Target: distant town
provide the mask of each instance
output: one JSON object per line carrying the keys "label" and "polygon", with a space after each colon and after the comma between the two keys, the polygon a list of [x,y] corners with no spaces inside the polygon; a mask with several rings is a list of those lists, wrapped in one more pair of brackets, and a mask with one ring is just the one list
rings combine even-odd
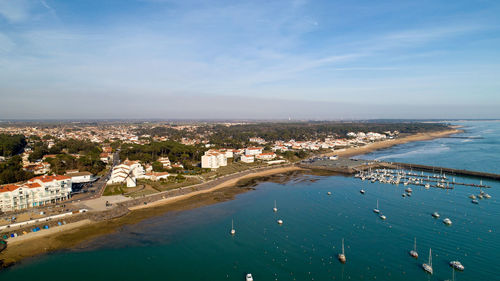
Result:
{"label": "distant town", "polygon": [[371,123],[335,123],[322,122],[313,124],[246,123],[176,124],[149,123],[137,124],[76,124],[72,123],[54,124],[5,124],[0,129],[1,142],[0,165],[0,210],[5,213],[60,203],[71,198],[86,199],[107,195],[124,195],[134,198],[181,187],[203,183],[218,177],[252,168],[295,162],[313,155],[324,154],[334,155],[336,151],[380,141],[397,138],[402,134],[409,134],[421,131],[444,129],[444,124],[400,123],[387,124]]}

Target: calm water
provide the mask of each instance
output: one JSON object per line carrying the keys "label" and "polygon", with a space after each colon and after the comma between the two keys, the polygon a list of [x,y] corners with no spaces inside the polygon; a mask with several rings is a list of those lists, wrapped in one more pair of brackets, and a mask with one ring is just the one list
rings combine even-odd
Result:
{"label": "calm water", "polygon": [[[363,182],[354,178],[306,176],[286,184],[262,183],[254,191],[239,195],[235,200],[193,210],[157,217],[123,229],[114,234],[101,237],[82,248],[62,251],[31,259],[0,273],[0,280],[63,280],[70,276],[73,280],[244,280],[245,273],[252,272],[255,280],[437,280],[452,279],[448,261],[458,259],[466,266],[465,272],[456,272],[455,280],[500,280],[496,271],[500,257],[500,237],[498,233],[500,225],[499,182],[483,181],[494,187],[486,191],[494,198],[480,201],[480,205],[472,205],[467,195],[479,192],[469,187],[461,187],[451,190],[413,188],[414,196],[402,199],[403,186]],[[477,135],[485,138],[472,140],[456,139],[443,139],[404,145],[368,155],[365,157],[467,168],[499,173],[500,123],[467,122],[463,123],[468,131],[465,135]],[[430,276],[421,269],[420,264],[427,260],[429,247],[433,250],[434,275]],[[341,265],[336,258],[341,246],[341,238],[345,238],[347,264]],[[448,227],[429,215],[435,211],[452,220],[454,225]],[[388,218],[383,222],[372,211],[378,198],[381,210]],[[411,258],[407,253],[413,246],[413,238],[417,236],[418,260]],[[233,238],[229,234],[233,217],[237,233]],[[278,213],[272,213],[274,199],[278,202]],[[359,193],[360,187],[366,189],[366,196]],[[281,227],[275,222],[283,218],[284,223]],[[463,181],[478,181],[470,179],[459,179]]]}

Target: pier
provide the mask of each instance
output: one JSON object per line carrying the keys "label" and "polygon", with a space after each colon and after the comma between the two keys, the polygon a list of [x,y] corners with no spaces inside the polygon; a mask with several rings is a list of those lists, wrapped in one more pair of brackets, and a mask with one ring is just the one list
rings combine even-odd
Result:
{"label": "pier", "polygon": [[[333,160],[326,158],[313,158],[301,162],[301,163],[297,165],[303,168],[329,171],[344,174],[353,175],[359,172],[376,169],[402,169],[425,172],[436,174],[445,174],[448,176],[475,177],[481,180],[485,179],[496,180],[500,180],[500,174],[489,173],[483,172],[460,169],[456,169],[444,167],[423,165],[419,164],[392,162],[382,162],[378,161],[341,158]],[[490,187],[482,184],[464,183],[453,182],[454,185],[460,185],[476,187]],[[435,179],[431,180],[423,180],[426,181],[433,182]]]}
{"label": "pier", "polygon": [[483,172],[473,171],[461,169],[457,169],[435,166],[431,166],[416,164],[405,163],[393,162],[388,163],[384,163],[392,168],[396,168],[397,167],[411,170],[415,170],[427,172],[440,173],[444,173],[448,175],[459,176],[472,177],[476,177],[481,179],[485,179],[500,180],[500,174],[489,173]]}

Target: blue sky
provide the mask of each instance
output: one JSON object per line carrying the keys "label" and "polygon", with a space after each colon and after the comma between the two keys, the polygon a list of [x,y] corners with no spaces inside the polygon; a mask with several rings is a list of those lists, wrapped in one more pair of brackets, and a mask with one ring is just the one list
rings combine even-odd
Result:
{"label": "blue sky", "polygon": [[0,0],[0,118],[289,118],[331,119],[350,118],[500,118],[500,1],[371,1],[282,1],[96,0]]}

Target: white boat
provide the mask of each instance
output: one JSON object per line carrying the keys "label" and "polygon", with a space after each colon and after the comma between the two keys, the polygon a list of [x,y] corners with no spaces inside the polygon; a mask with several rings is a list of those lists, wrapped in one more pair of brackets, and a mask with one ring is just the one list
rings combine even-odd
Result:
{"label": "white boat", "polygon": [[430,188],[430,184],[426,183],[428,184],[425,184],[425,188],[428,189]]}
{"label": "white boat", "polygon": [[331,192],[327,192],[327,195],[331,195]]}
{"label": "white boat", "polygon": [[478,200],[475,199],[470,202],[474,204],[479,204]]}
{"label": "white boat", "polygon": [[385,215],[381,215],[379,216],[382,220],[386,220],[386,216]]}
{"label": "white boat", "polygon": [[452,222],[449,218],[445,218],[443,221],[443,223],[447,225],[451,225],[452,223]]}
{"label": "white boat", "polygon": [[403,192],[402,197],[406,197],[406,194],[404,193]]}
{"label": "white boat", "polygon": [[469,196],[470,199],[476,199],[476,196],[472,194],[472,195]]}
{"label": "white boat", "polygon": [[406,187],[405,192],[410,193],[412,193],[412,189],[411,188],[407,188]]}
{"label": "white boat", "polygon": [[448,264],[451,264],[449,265],[455,269],[462,271],[464,270],[464,266],[458,261],[452,261]]}
{"label": "white boat", "polygon": [[377,201],[377,205],[375,206],[378,206],[374,209],[373,210],[374,213],[380,213],[380,210],[377,208],[379,208],[378,199]]}
{"label": "white boat", "polygon": [[253,281],[253,278],[251,273],[248,273],[246,276],[246,281]]}
{"label": "white boat", "polygon": [[234,228],[234,224],[232,219],[232,225],[231,232],[230,230],[231,235],[235,235],[235,231],[236,232]]}
{"label": "white boat", "polygon": [[439,213],[435,212],[431,214],[433,215],[432,216],[435,218],[439,218],[440,217]]}
{"label": "white boat", "polygon": [[416,238],[415,236],[414,242],[414,246],[413,250],[412,250],[409,252],[410,256],[415,257],[413,258],[418,258],[418,253],[416,249]]}
{"label": "white boat", "polygon": [[489,199],[492,197],[488,194],[486,192],[483,196],[485,197],[483,198]]}
{"label": "white boat", "polygon": [[283,222],[280,218],[278,221],[277,219],[277,223],[281,225],[282,223],[283,225]]}
{"label": "white boat", "polygon": [[432,262],[432,258],[431,249],[429,251],[429,259],[428,263],[426,263],[422,264],[422,268],[427,272],[431,274],[433,274]]}
{"label": "white boat", "polygon": [[338,254],[338,258],[341,263],[346,263],[346,258],[344,248],[344,240],[342,237],[342,253],[340,253]]}
{"label": "white boat", "polygon": [[278,211],[276,204],[276,199],[274,202],[274,206],[273,211],[276,212]]}
{"label": "white boat", "polygon": [[360,191],[361,194],[365,194],[365,192],[362,188]]}

